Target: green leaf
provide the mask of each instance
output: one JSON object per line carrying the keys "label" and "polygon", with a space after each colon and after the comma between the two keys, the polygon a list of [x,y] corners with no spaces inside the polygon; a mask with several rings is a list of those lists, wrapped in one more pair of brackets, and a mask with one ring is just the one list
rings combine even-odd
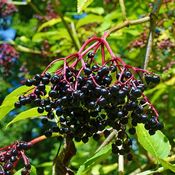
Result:
{"label": "green leaf", "polygon": [[93,156],[83,163],[78,170],[77,174],[75,175],[86,175],[88,171],[92,168],[92,166],[100,161],[105,159],[110,153],[111,155],[111,144],[109,144],[103,148]]}
{"label": "green leaf", "polygon": [[162,159],[159,159],[159,161],[165,169],[168,169],[172,171],[173,172],[175,172],[175,165],[172,164]]}
{"label": "green leaf", "polygon": [[136,131],[139,143],[143,146],[145,150],[146,150],[156,158],[162,158],[162,159],[167,157],[168,156],[170,152],[171,146],[168,140],[164,134],[160,131],[157,131],[155,135],[150,136],[147,130],[145,129],[143,124],[138,124],[136,128]]}
{"label": "green leaf", "polygon": [[97,7],[93,8],[87,8],[85,11],[85,12],[90,13],[94,13],[100,15],[104,14],[104,8],[100,7]]}
{"label": "green leaf", "polygon": [[96,15],[92,14],[91,14],[87,16],[86,17],[81,19],[77,22],[76,27],[78,28],[84,25],[86,25],[90,23],[99,23],[103,22],[103,17],[101,16]]}
{"label": "green leaf", "polygon": [[[33,166],[31,166],[30,175],[37,175],[36,168]],[[21,172],[23,168],[19,170],[13,175],[21,175]]]}
{"label": "green leaf", "polygon": [[101,168],[101,172],[103,172],[103,174],[111,174],[109,173],[113,174],[110,172],[116,171],[118,166],[118,164],[116,163],[115,163],[108,165],[104,166],[104,164]]}
{"label": "green leaf", "polygon": [[[43,28],[47,27],[51,27],[58,23],[62,22],[61,18],[59,17],[60,18],[55,18],[48,21],[44,23],[38,28],[38,32],[40,32]],[[72,20],[70,18],[66,17],[64,17],[64,20],[68,22],[72,22]]]}
{"label": "green leaf", "polygon": [[53,41],[60,40],[64,38],[68,39],[69,41],[70,39],[70,37],[66,29],[65,28],[61,28],[59,29],[58,29],[54,31],[43,32],[39,32],[34,35],[33,36],[32,41],[35,42],[40,42],[45,39],[48,39]]}
{"label": "green leaf", "polygon": [[7,95],[2,104],[0,107],[0,120],[6,116],[13,108],[14,110],[14,103],[18,100],[19,96],[25,94],[25,93],[29,93],[32,89],[32,87],[22,86],[16,89],[8,95]]}
{"label": "green leaf", "polygon": [[39,165],[36,166],[38,167],[52,167],[53,166],[53,162],[45,162]]}
{"label": "green leaf", "polygon": [[22,112],[15,117],[12,121],[8,123],[6,127],[7,127],[12,124],[19,121],[26,119],[37,117],[46,115],[47,113],[48,112],[41,113],[43,114],[38,113],[37,108],[37,107],[30,109],[23,112]]}
{"label": "green leaf", "polygon": [[83,10],[93,2],[93,0],[77,0],[77,9],[78,13],[82,12]]}

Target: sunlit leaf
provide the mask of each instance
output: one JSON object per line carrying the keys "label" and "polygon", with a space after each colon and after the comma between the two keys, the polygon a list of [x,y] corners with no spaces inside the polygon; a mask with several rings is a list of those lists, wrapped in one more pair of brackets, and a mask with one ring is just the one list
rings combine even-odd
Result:
{"label": "sunlit leaf", "polygon": [[101,16],[96,15],[92,14],[89,15],[84,18],[80,19],[77,23],[76,27],[78,28],[84,25],[86,25],[90,23],[101,23],[103,21],[103,17]]}
{"label": "sunlit leaf", "polygon": [[160,158],[164,159],[165,158],[169,155],[171,147],[171,146],[168,140],[164,134],[160,131],[157,131],[155,135],[150,136],[147,130],[145,129],[143,124],[138,124],[136,128],[137,135],[139,143],[151,154],[156,158]]}
{"label": "sunlit leaf", "polygon": [[77,9],[78,13],[82,12],[83,10],[93,2],[93,0],[77,0]]}
{"label": "sunlit leaf", "polygon": [[16,89],[8,95],[7,95],[2,104],[0,107],[0,120],[6,116],[13,108],[14,110],[14,103],[18,100],[19,96],[20,96],[26,93],[29,93],[32,88],[33,87],[22,86]]}
{"label": "sunlit leaf", "polygon": [[93,8],[86,8],[85,12],[87,12],[90,13],[88,12],[94,13],[100,15],[102,15],[104,12],[104,8],[100,7],[97,7]]}
{"label": "sunlit leaf", "polygon": [[[30,175],[37,175],[36,168],[33,166],[31,166]],[[23,168],[19,170],[13,175],[21,175],[21,172]]]}
{"label": "sunlit leaf", "polygon": [[45,39],[49,39],[53,41],[60,40],[63,38],[70,39],[70,37],[66,29],[65,28],[61,28],[53,31],[42,32],[39,32],[34,35],[33,36],[32,41],[35,42],[40,42]]}
{"label": "sunlit leaf", "polygon": [[37,108],[37,107],[30,109],[20,113],[21,114],[19,114],[11,121],[7,124],[7,127],[12,124],[19,121],[26,119],[37,117],[46,115],[47,113],[48,112],[41,113],[43,114],[38,113]]}
{"label": "sunlit leaf", "polygon": [[[43,28],[48,27],[54,26],[56,24],[62,22],[61,18],[59,17],[57,18],[55,18],[48,21],[44,23],[38,28],[38,32],[40,32]],[[70,18],[66,17],[64,17],[64,20],[68,22],[72,22],[72,20]]]}
{"label": "sunlit leaf", "polygon": [[111,154],[111,144],[108,144],[108,145],[104,147],[98,152],[93,156],[81,165],[79,169],[78,170],[77,174],[75,175],[83,175],[87,174],[87,173],[94,165],[95,164],[104,159],[110,154]]}

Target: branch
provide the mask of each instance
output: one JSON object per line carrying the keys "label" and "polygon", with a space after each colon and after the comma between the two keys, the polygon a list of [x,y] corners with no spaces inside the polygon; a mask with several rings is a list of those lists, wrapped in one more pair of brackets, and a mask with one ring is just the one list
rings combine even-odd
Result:
{"label": "branch", "polygon": [[56,157],[54,161],[55,165],[54,163],[54,173],[52,174],[59,175],[63,175],[65,174],[72,175],[74,174],[72,170],[68,168],[68,165],[71,159],[76,153],[76,149],[74,143],[71,139],[67,138],[66,138],[63,150],[61,152],[59,155],[59,156]]}
{"label": "branch", "polygon": [[135,20],[127,20],[120,24],[110,29],[106,32],[106,37],[107,37],[112,33],[117,31],[125,27],[127,27],[131,25],[134,25],[144,23],[150,21],[150,16],[146,16],[146,17]]}
{"label": "branch", "polygon": [[156,24],[156,18],[162,4],[162,0],[155,0],[154,4],[153,9],[150,15],[150,32],[147,45],[145,58],[144,61],[144,69],[146,69],[148,64],[152,49],[154,37],[154,35]]}
{"label": "branch", "polygon": [[117,131],[115,130],[113,130],[113,131],[105,140],[96,151],[95,153],[99,152],[101,149],[111,142],[116,135],[117,135]]}
{"label": "branch", "polygon": [[[48,139],[45,135],[41,135],[43,136],[40,136],[28,142],[29,143],[33,146],[34,145],[38,143],[43,141],[44,140]],[[57,133],[56,133],[52,133],[52,136],[50,137],[57,137],[61,135]]]}
{"label": "branch", "polygon": [[144,68],[146,70],[149,60],[150,55],[152,50],[153,40],[153,33],[151,30],[150,32],[147,45],[145,58],[143,70]]}
{"label": "branch", "polygon": [[77,32],[75,26],[74,22],[71,22],[71,26],[72,32],[78,47],[79,49],[81,47],[80,40],[79,40]]}
{"label": "branch", "polygon": [[[41,53],[41,51],[28,48],[21,45],[16,44],[13,40],[10,40],[8,43],[14,46],[16,50],[20,51],[21,52],[29,53],[42,55],[43,53],[42,51]],[[44,51],[45,55],[46,53],[48,56],[49,53]]]}
{"label": "branch", "polygon": [[53,5],[55,9],[55,10],[59,15],[63,23],[63,24],[67,30],[68,33],[77,51],[78,49],[79,51],[79,46],[76,41],[70,28],[65,20],[63,15],[57,7],[59,7],[59,3],[58,0],[53,0]]}

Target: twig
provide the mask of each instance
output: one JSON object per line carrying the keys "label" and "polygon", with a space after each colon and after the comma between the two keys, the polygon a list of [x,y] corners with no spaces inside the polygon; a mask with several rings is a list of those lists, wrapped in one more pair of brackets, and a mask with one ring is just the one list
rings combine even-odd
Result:
{"label": "twig", "polygon": [[80,40],[79,40],[77,32],[75,26],[74,22],[71,22],[71,26],[72,32],[78,47],[79,49],[81,47]]}
{"label": "twig", "polygon": [[152,49],[154,37],[154,33],[156,25],[156,19],[155,21],[156,15],[157,15],[162,4],[162,0],[156,0],[153,7],[152,13],[150,15],[150,32],[147,45],[145,58],[144,61],[144,66],[143,66],[145,70],[147,68],[148,64]]}
{"label": "twig", "polygon": [[43,13],[39,10],[35,4],[30,1],[28,1],[28,3],[35,12],[42,16],[43,16]]}
{"label": "twig", "polygon": [[96,151],[95,153],[99,152],[101,149],[111,142],[116,135],[117,135],[117,131],[115,130],[113,130],[113,131],[105,140]]}
{"label": "twig", "polygon": [[149,60],[150,55],[152,50],[153,40],[153,35],[152,30],[149,35],[148,42],[146,50],[145,60],[144,61],[144,65],[143,69],[145,69],[146,70]]}
{"label": "twig", "polygon": [[129,174],[130,175],[135,175],[141,172],[141,170],[145,168],[147,165],[145,164],[140,167],[142,168],[138,168],[134,170],[134,171]]}
{"label": "twig", "polygon": [[[21,45],[16,44],[12,39],[11,41],[10,39],[9,44],[13,45],[16,49],[17,50],[21,52],[29,53],[36,54],[41,54],[39,55],[43,54],[43,52],[41,52],[41,51],[28,48]],[[44,53],[48,54],[50,53],[45,52]]]}
{"label": "twig", "polygon": [[70,28],[65,20],[63,15],[57,7],[59,6],[59,4],[58,0],[53,0],[53,2],[55,10],[59,15],[61,19],[63,24],[67,30],[68,33],[77,51],[78,49],[79,51],[79,46],[76,41]]}
{"label": "twig", "polygon": [[115,32],[125,27],[127,27],[131,25],[134,25],[144,23],[149,21],[150,20],[150,16],[146,16],[146,17],[135,20],[127,20],[120,24],[112,28],[107,31],[106,37],[110,35],[110,33]]}
{"label": "twig", "polygon": [[121,9],[124,22],[126,19],[127,21],[126,12],[124,0],[119,0],[119,2]]}

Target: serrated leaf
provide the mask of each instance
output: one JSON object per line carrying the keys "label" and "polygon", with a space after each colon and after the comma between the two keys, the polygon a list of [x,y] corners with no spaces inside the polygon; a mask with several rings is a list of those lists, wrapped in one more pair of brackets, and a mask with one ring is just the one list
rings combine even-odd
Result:
{"label": "serrated leaf", "polygon": [[[33,166],[31,166],[30,175],[37,175],[36,168]],[[21,172],[23,168],[19,170],[13,175],[21,175]]]}
{"label": "serrated leaf", "polygon": [[37,107],[30,109],[23,112],[22,112],[15,117],[12,121],[8,123],[6,127],[7,127],[12,124],[19,121],[26,119],[37,117],[46,115],[48,113],[46,112],[41,113],[43,114],[39,113],[38,114]]}
{"label": "serrated leaf", "polygon": [[172,164],[162,159],[159,159],[159,161],[165,169],[168,169],[172,171],[173,172],[175,172],[175,165]]}
{"label": "serrated leaf", "polygon": [[88,171],[93,167],[91,166],[95,166],[93,165],[104,159],[110,154],[111,154],[111,144],[109,144],[103,148],[93,156],[83,163],[78,170],[79,171],[75,174],[78,175],[86,175]]}
{"label": "serrated leaf", "polygon": [[157,159],[161,158],[162,159],[166,158],[169,154],[170,152],[171,146],[167,138],[161,131],[157,131],[155,135],[150,136],[147,130],[145,129],[143,124],[138,124],[136,128],[136,131],[139,143],[143,146],[143,148],[149,152],[151,154]]}
{"label": "serrated leaf", "polygon": [[14,103],[18,100],[19,96],[25,94],[25,93],[29,93],[32,88],[33,87],[22,86],[16,89],[8,95],[7,95],[2,104],[0,107],[0,120],[6,116],[13,108],[14,110]]}
{"label": "serrated leaf", "polygon": [[77,9],[78,13],[82,12],[83,10],[93,2],[93,0],[77,0]]}
{"label": "serrated leaf", "polygon": [[104,21],[102,20],[104,20],[102,16],[100,16],[91,14],[79,20],[76,25],[76,28],[78,28],[84,25],[86,25],[90,23],[100,23]]}

